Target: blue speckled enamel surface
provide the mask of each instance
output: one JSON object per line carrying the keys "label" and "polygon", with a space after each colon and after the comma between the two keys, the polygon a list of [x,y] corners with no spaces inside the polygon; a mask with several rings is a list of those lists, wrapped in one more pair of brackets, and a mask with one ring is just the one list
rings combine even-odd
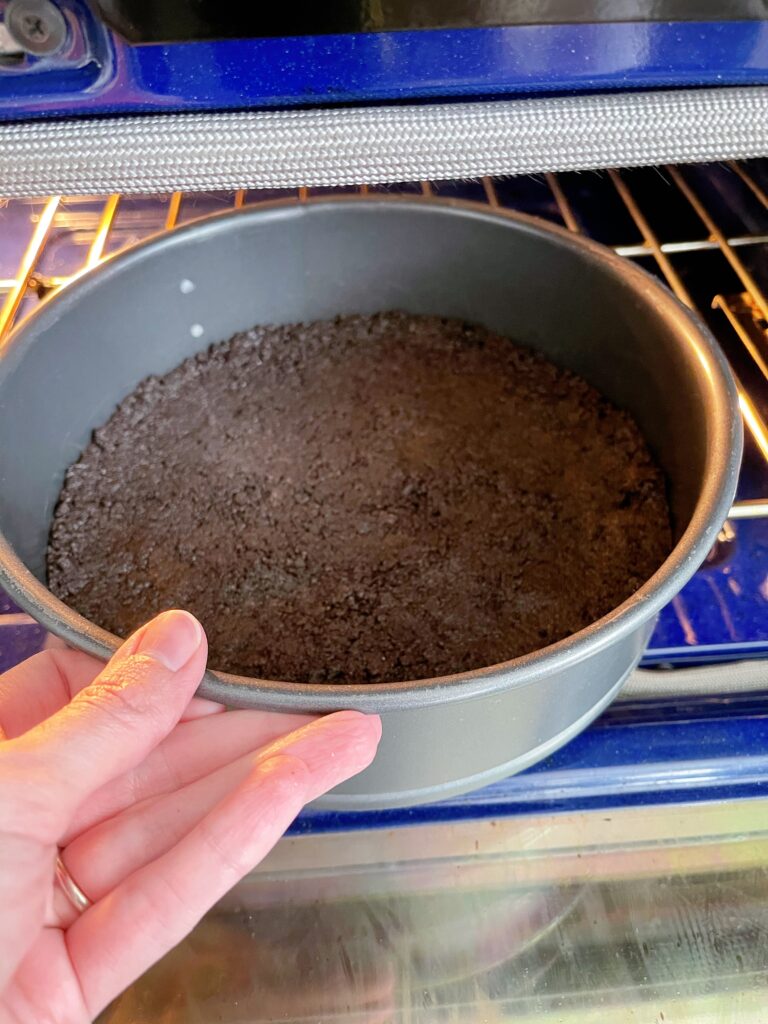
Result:
{"label": "blue speckled enamel surface", "polygon": [[734,522],[736,538],[731,556],[722,564],[701,569],[675,601],[662,612],[647,652],[646,664],[697,662],[760,656],[768,652],[768,520]]}
{"label": "blue speckled enamel surface", "polygon": [[95,22],[82,0],[66,0],[61,5],[70,19],[71,44],[59,57],[26,61],[20,68],[0,67],[0,118],[15,119],[51,115],[248,108],[461,97],[485,97],[582,91],[768,83],[768,22],[634,23],[523,26],[239,40],[169,45],[130,46]]}

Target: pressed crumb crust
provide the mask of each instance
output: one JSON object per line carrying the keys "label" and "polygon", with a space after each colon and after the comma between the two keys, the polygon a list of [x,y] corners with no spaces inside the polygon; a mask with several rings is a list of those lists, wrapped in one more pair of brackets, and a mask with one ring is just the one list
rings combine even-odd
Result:
{"label": "pressed crumb crust", "polygon": [[146,379],[124,400],[68,472],[53,521],[48,552],[49,585],[58,597],[105,628],[124,636],[160,609],[181,605],[197,615],[207,629],[212,667],[257,677],[306,682],[379,682],[432,677],[491,665],[545,646],[584,627],[616,607],[650,577],[670,551],[671,537],[664,481],[635,422],[579,378],[484,328],[439,318],[388,313],[310,324],[254,328],[186,361],[164,377]]}

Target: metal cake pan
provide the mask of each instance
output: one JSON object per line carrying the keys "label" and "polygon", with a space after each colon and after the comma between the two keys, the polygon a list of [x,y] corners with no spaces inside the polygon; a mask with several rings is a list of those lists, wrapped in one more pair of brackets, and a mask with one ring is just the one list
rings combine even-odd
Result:
{"label": "metal cake pan", "polygon": [[119,402],[147,375],[165,373],[191,354],[254,324],[289,322],[392,309],[462,318],[484,324],[574,370],[636,418],[667,476],[676,545],[669,557],[649,581],[611,614],[561,642],[521,658],[455,676],[392,684],[302,685],[208,672],[199,693],[232,706],[312,712],[351,708],[383,714],[384,736],[375,764],[321,801],[330,808],[391,807],[447,797],[493,781],[537,762],[579,732],[610,702],[640,658],[659,610],[678,592],[704,560],[728,513],[735,491],[742,439],[736,392],[723,356],[703,325],[654,279],[607,249],[527,217],[496,212],[477,205],[432,199],[347,197],[337,200],[273,203],[196,222],[112,258],[44,303],[11,334],[0,355],[0,585],[37,620],[74,647],[107,658],[120,641],[54,598],[45,585],[45,554],[49,525],[65,471]]}

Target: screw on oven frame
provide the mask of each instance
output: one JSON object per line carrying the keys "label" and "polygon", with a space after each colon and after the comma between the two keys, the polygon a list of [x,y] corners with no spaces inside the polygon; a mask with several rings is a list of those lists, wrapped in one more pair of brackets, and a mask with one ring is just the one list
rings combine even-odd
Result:
{"label": "screw on oven frame", "polygon": [[10,0],[5,11],[4,24],[8,34],[23,52],[36,56],[49,56],[59,51],[66,42],[68,34],[67,24],[63,14],[50,0]]}

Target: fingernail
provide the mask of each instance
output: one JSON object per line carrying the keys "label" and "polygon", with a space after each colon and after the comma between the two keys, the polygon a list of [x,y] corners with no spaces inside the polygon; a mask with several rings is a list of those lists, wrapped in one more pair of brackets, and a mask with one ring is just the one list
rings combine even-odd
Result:
{"label": "fingernail", "polygon": [[203,635],[202,627],[194,617],[187,612],[179,610],[171,610],[160,615],[149,624],[141,637],[137,652],[151,657],[158,661],[171,671],[176,671],[186,664],[198,649],[202,641]]}

